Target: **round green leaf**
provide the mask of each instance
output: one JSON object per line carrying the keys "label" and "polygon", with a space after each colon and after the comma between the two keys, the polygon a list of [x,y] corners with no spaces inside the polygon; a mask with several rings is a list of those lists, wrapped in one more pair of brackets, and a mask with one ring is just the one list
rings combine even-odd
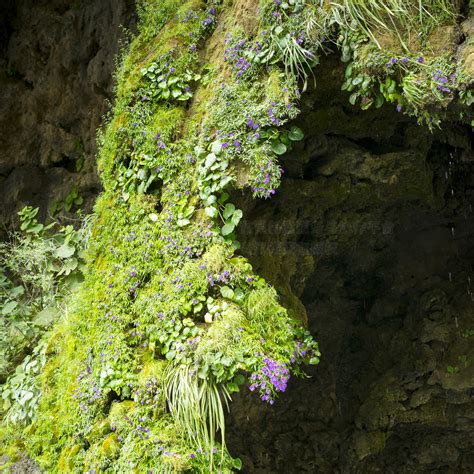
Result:
{"label": "round green leaf", "polygon": [[223,214],[224,219],[227,219],[234,213],[235,209],[236,209],[234,204],[229,203],[225,206]]}
{"label": "round green leaf", "polygon": [[288,135],[291,141],[300,141],[304,138],[304,134],[302,130],[299,127],[293,126],[290,131]]}
{"label": "round green leaf", "polygon": [[234,231],[235,227],[236,226],[232,223],[227,223],[222,227],[221,232],[223,236],[225,236],[230,234]]}
{"label": "round green leaf", "polygon": [[278,155],[283,155],[287,150],[287,149],[286,145],[278,141],[279,142],[273,142],[271,146],[273,152],[277,154]]}

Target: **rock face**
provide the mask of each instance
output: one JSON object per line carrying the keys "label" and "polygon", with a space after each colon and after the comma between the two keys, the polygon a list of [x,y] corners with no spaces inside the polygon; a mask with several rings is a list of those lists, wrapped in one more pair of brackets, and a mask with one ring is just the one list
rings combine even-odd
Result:
{"label": "rock face", "polygon": [[89,204],[98,191],[99,186],[94,167],[96,131],[107,108],[106,99],[112,97],[114,59],[119,51],[119,41],[124,35],[120,25],[134,27],[134,2],[130,0],[85,0],[73,2],[65,0],[44,1],[30,0],[6,1],[0,9],[0,198],[1,202],[0,223],[8,222],[20,208],[27,204],[41,207],[44,215],[49,203],[58,200],[63,201],[75,185]]}
{"label": "rock face", "polygon": [[303,303],[310,327],[320,343],[323,356],[320,366],[310,370],[311,379],[294,381],[288,392],[269,410],[253,395],[240,394],[232,408],[230,452],[241,457],[249,472],[268,473],[471,472],[474,466],[473,371],[474,303],[472,266],[474,254],[473,185],[474,157],[468,130],[449,125],[433,134],[389,109],[362,112],[352,109],[337,89],[339,67],[329,62],[318,71],[318,89],[308,95],[298,124],[306,133],[306,142],[284,158],[285,177],[277,196],[269,202],[257,202],[240,196],[245,218],[238,241],[258,272],[279,288],[291,310],[298,314]]}

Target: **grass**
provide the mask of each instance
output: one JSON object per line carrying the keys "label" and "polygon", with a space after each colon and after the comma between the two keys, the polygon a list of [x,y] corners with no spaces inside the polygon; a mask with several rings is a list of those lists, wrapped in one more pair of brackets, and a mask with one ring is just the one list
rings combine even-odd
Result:
{"label": "grass", "polygon": [[217,442],[216,435],[219,431],[222,440],[221,449],[221,458],[223,459],[225,452],[225,422],[224,405],[228,411],[228,403],[231,399],[229,392],[224,386],[219,386],[210,379],[199,379],[191,365],[179,365],[170,368],[165,379],[167,399],[171,414],[183,430],[190,441],[198,446],[200,450],[209,454],[209,468],[211,472],[214,464],[213,457]]}
{"label": "grass", "polygon": [[385,33],[394,34],[404,49],[409,50],[410,37],[421,33],[428,34],[434,27],[442,24],[447,21],[452,21],[457,15],[452,1],[446,0],[431,0],[427,2],[408,0],[362,0],[356,1],[344,0],[339,2],[330,2],[331,13],[326,21],[337,24],[342,31],[360,29],[382,50],[382,46],[378,40],[380,35]]}

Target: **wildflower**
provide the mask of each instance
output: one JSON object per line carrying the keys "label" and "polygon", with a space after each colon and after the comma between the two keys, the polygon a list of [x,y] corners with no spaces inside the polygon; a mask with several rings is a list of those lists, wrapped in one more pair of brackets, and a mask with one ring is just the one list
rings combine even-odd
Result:
{"label": "wildflower", "polygon": [[402,109],[402,107],[399,103],[396,108],[399,113]]}
{"label": "wildflower", "polygon": [[423,64],[424,58],[420,56],[417,61],[419,61],[417,62],[421,64],[422,62]]}

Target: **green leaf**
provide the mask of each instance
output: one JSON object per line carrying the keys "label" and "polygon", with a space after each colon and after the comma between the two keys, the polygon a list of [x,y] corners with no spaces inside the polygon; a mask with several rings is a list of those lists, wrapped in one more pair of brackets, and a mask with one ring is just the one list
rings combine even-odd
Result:
{"label": "green leaf", "polygon": [[288,136],[292,141],[300,141],[304,138],[304,134],[302,130],[298,127],[294,126],[292,126]]}
{"label": "green leaf", "polygon": [[190,224],[190,220],[185,218],[181,219],[178,219],[177,223],[178,227],[182,227],[186,226]]}
{"label": "green leaf", "polygon": [[236,227],[238,225],[240,221],[243,216],[243,214],[242,210],[238,209],[233,213],[231,221]]}
{"label": "green leaf", "polygon": [[2,310],[2,314],[6,316],[7,315],[11,314],[18,304],[17,301],[10,301],[4,305]]}
{"label": "green leaf", "polygon": [[358,98],[358,93],[356,92],[350,95],[349,100],[350,104],[355,105],[356,102]]}
{"label": "green leaf", "polygon": [[175,358],[176,354],[176,352],[174,351],[168,351],[165,356],[167,360],[171,360]]}
{"label": "green leaf", "polygon": [[238,385],[243,385],[245,382],[245,378],[242,374],[238,374],[234,379],[234,382]]}
{"label": "green leaf", "polygon": [[242,462],[240,458],[234,458],[233,461],[233,467],[238,470],[241,470],[242,466]]}
{"label": "green leaf", "polygon": [[225,298],[229,299],[233,299],[234,297],[234,292],[231,288],[227,286],[224,286],[220,288],[221,295]]}
{"label": "green leaf", "polygon": [[236,209],[234,204],[228,203],[225,207],[223,213],[223,215],[224,219],[228,219],[235,211],[235,209]]}
{"label": "green leaf", "polygon": [[364,77],[362,76],[358,76],[353,79],[352,78],[352,83],[353,85],[357,85],[361,84],[364,80]]}
{"label": "green leaf", "polygon": [[377,109],[381,107],[383,105],[384,101],[385,100],[383,95],[382,94],[378,94],[375,100],[375,106]]}
{"label": "green leaf", "polygon": [[23,286],[17,286],[13,288],[8,292],[9,297],[13,299],[24,294],[25,290]]}
{"label": "green leaf", "polygon": [[62,246],[57,249],[55,253],[56,257],[64,259],[71,257],[75,252],[75,248],[66,244],[63,244]]}
{"label": "green leaf", "polygon": [[211,206],[216,203],[217,199],[215,195],[211,195],[205,199],[204,202],[205,206],[207,207]]}
{"label": "green leaf", "polygon": [[52,307],[49,307],[44,309],[35,316],[32,322],[35,326],[44,327],[50,325],[57,317],[58,313],[57,309],[56,309]]}
{"label": "green leaf", "polygon": [[206,215],[207,215],[212,218],[214,218],[216,217],[218,213],[217,209],[213,206],[209,206],[211,207],[206,207],[205,210]]}
{"label": "green leaf", "polygon": [[209,168],[216,162],[217,158],[215,154],[216,153],[211,153],[207,155],[205,163],[205,167],[208,168]]}
{"label": "green leaf", "polygon": [[200,367],[197,373],[199,378],[204,379],[206,379],[208,375],[209,369],[208,365],[207,364],[201,367]]}
{"label": "green leaf", "polygon": [[277,141],[273,141],[275,142],[272,142],[271,147],[272,151],[278,155],[283,155],[287,150],[287,149],[286,145],[281,142]]}
{"label": "green leaf", "polygon": [[229,194],[225,192],[223,193],[222,194],[218,200],[219,203],[221,204],[225,203],[228,199],[229,198]]}
{"label": "green leaf", "polygon": [[230,234],[234,231],[235,227],[235,225],[231,223],[227,223],[222,227],[221,232],[223,236],[225,236]]}
{"label": "green leaf", "polygon": [[236,384],[232,382],[230,382],[227,384],[227,388],[230,393],[234,393],[239,392],[239,386]]}
{"label": "green leaf", "polygon": [[221,153],[222,148],[222,144],[220,140],[217,140],[213,142],[211,146],[211,151],[215,154],[217,155]]}

